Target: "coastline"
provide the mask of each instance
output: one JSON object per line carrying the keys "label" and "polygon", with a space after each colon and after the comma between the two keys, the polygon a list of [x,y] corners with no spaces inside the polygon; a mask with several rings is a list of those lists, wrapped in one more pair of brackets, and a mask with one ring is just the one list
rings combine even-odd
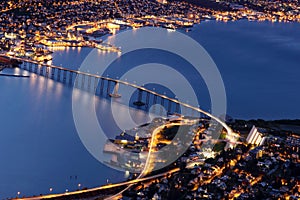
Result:
{"label": "coastline", "polygon": [[[53,81],[38,77],[35,79],[14,80],[1,80],[3,91],[6,96],[1,101],[1,105],[11,105],[2,109],[6,113],[1,116],[4,120],[3,129],[8,132],[16,133],[16,135],[5,135],[3,141],[0,146],[3,146],[2,152],[8,149],[11,149],[7,162],[3,164],[4,171],[10,172],[11,168],[6,168],[6,163],[13,163],[14,170],[18,170],[18,174],[5,182],[6,174],[4,176],[4,186],[11,184],[14,190],[11,194],[16,194],[16,190],[22,190],[21,184],[27,177],[22,177],[24,170],[33,171],[37,174],[47,174],[46,177],[40,177],[36,179],[32,179],[32,185],[35,189],[44,193],[49,192],[49,186],[55,188],[55,191],[63,192],[65,188],[76,190],[78,182],[69,180],[69,174],[81,174],[78,176],[87,182],[80,182],[83,184],[95,185],[106,181],[102,173],[103,172],[110,177],[117,179],[119,177],[113,177],[113,173],[102,166],[99,167],[99,163],[89,155],[85,155],[86,151],[78,139],[76,134],[69,134],[77,132],[73,126],[72,116],[70,114],[69,102],[65,100],[70,100],[70,89],[59,84],[54,83]],[[268,116],[282,116],[289,115],[298,116],[297,108],[292,108],[293,102],[297,102],[297,97],[292,88],[287,88],[293,79],[293,75],[280,80],[280,76],[272,76],[272,69],[280,75],[289,75],[287,71],[282,71],[285,67],[277,66],[264,71],[262,67],[269,65],[273,67],[273,63],[269,64],[263,58],[267,56],[264,51],[253,52],[256,56],[260,54],[264,56],[258,57],[265,64],[253,70],[263,73],[264,77],[252,72],[249,68],[243,66],[239,57],[247,55],[232,51],[237,54],[227,54],[221,51],[228,51],[227,47],[233,46],[237,49],[252,44],[247,44],[247,40],[240,40],[247,37],[235,38],[229,43],[216,42],[223,45],[227,48],[213,49],[215,38],[219,37],[224,40],[235,36],[230,36],[231,32],[227,32],[229,37],[220,33],[226,33],[224,26],[223,29],[213,29],[212,33],[207,32],[203,35],[204,30],[200,30],[200,32],[190,31],[186,34],[193,35],[200,35],[200,39],[204,40],[207,35],[212,35],[204,45],[207,45],[210,53],[212,52],[213,57],[221,68],[228,91],[234,91],[228,94],[230,104],[230,109],[228,113],[234,113],[235,116],[239,110],[242,116],[246,113],[250,113],[247,120],[236,119],[237,124],[240,128],[246,124],[245,131],[250,129],[252,125],[261,126],[279,134],[285,134],[290,131],[296,132],[298,135],[300,125],[298,120],[268,120]],[[83,61],[79,59],[85,57],[84,53],[88,52],[91,48],[74,48],[74,51],[68,52],[72,47],[66,47],[66,50],[54,52],[62,55],[53,57],[56,67],[65,62],[66,67],[78,65]],[[227,21],[207,20],[208,24],[219,23],[230,25],[242,21],[249,23],[257,23],[261,24],[265,23],[273,25],[283,24],[287,26],[296,22],[291,22],[253,21],[244,19],[233,21]],[[283,91],[273,91],[272,88],[276,88],[276,82],[270,82],[271,88],[262,84],[269,81],[265,77],[276,78],[282,85]],[[256,83],[245,80],[246,84],[241,82],[248,72],[248,76],[255,77],[258,84],[257,88],[250,86]],[[65,148],[68,146],[67,153],[53,150],[49,152],[52,147]],[[259,119],[253,120],[249,120],[256,115],[265,115],[264,120]],[[224,64],[222,56],[228,59],[238,61],[241,63],[228,62]],[[24,169],[18,166],[20,162],[31,162]],[[16,145],[13,152],[10,146],[6,146],[6,140]],[[232,94],[249,89],[250,95],[244,92],[242,95]],[[273,101],[275,95],[280,94],[286,95],[287,92],[287,97],[282,97],[278,95],[279,100]],[[259,44],[268,45],[259,40],[254,40],[258,46],[256,49],[260,48]],[[32,145],[33,150],[24,146],[24,141]],[[252,106],[245,100],[252,98],[256,100],[252,102]],[[194,24],[194,28],[207,23],[205,21],[198,24]],[[268,44],[273,45],[278,45],[271,38]],[[55,180],[48,175],[53,173],[57,176]],[[282,55],[289,61],[292,55]],[[39,145],[39,140],[50,144]],[[63,123],[60,128],[52,125]],[[275,113],[271,112],[272,108],[280,111]],[[253,109],[254,104],[263,106]],[[19,184],[14,183],[15,179],[21,180]],[[73,170],[74,165],[78,166],[79,170]],[[39,120],[30,120],[37,116],[39,116]],[[273,56],[276,63],[279,56]],[[33,141],[26,140],[26,137],[31,137]],[[70,163],[66,162],[66,158],[71,159]],[[185,29],[176,29],[184,33]],[[290,45],[281,41],[281,45]],[[237,66],[237,68],[226,68],[231,66]],[[244,60],[254,60],[251,57]],[[53,169],[47,169],[54,164]],[[259,90],[259,86],[263,87],[263,90]],[[12,106],[10,102],[17,102]],[[280,112],[281,108],[287,112]],[[221,31],[215,34],[214,30]],[[111,36],[107,34],[102,38]],[[263,35],[258,31],[258,36]],[[297,75],[297,70],[292,72]],[[63,112],[63,116],[55,117],[56,115],[62,115]],[[235,45],[232,41],[238,41]],[[284,99],[291,101],[287,103]],[[290,106],[281,104],[292,104]],[[21,195],[27,193],[22,191]],[[255,94],[250,92],[255,90]],[[232,109],[233,104],[236,108]],[[293,83],[297,85],[298,81]],[[40,166],[37,169],[35,165]],[[266,32],[262,32],[264,36]],[[293,52],[288,48],[289,52]]]}

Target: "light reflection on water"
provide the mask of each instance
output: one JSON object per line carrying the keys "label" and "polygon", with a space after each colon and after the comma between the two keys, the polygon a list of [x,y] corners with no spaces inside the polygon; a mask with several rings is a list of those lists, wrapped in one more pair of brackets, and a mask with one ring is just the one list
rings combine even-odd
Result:
{"label": "light reflection on water", "polygon": [[[1,110],[0,114],[1,128],[0,153],[1,166],[0,169],[0,199],[7,197],[12,197],[16,195],[17,191],[21,191],[21,195],[36,195],[42,193],[48,193],[51,186],[54,192],[62,192],[66,189],[73,190],[77,189],[78,182],[85,187],[92,187],[107,183],[105,179],[109,178],[110,182],[115,182],[123,179],[123,173],[111,169],[101,164],[90,155],[82,144],[77,134],[73,120],[71,104],[72,98],[72,89],[71,87],[19,69],[6,69],[4,73],[12,73],[29,74],[31,78],[0,77],[1,96],[0,99]],[[97,105],[96,109],[103,113],[107,106],[108,102],[97,97]],[[77,90],[79,97],[85,97],[84,92]],[[87,104],[90,99],[86,99]],[[116,130],[115,135],[119,134]]]}
{"label": "light reflection on water", "polygon": [[[78,182],[84,187],[90,187],[105,184],[108,177],[110,182],[123,180],[123,173],[117,172],[104,166],[91,156],[82,144],[77,134],[73,120],[71,103],[72,97],[72,87],[19,69],[5,69],[2,73],[12,73],[30,75],[30,78],[0,77],[0,120],[1,128],[0,151],[0,199],[15,196],[19,190],[22,195],[35,195],[49,192],[49,188],[53,187],[53,192],[62,192],[66,189],[72,190],[77,188]],[[223,24],[218,22],[208,22],[196,27],[188,34],[202,44],[211,55],[221,72],[227,91],[228,113],[234,117],[247,118],[298,118],[300,112],[298,104],[300,100],[299,88],[300,84],[299,73],[299,38],[300,26],[295,24],[277,24],[240,22]],[[53,64],[76,69],[92,49],[86,48],[68,48],[53,48],[54,54]],[[106,124],[105,128],[111,137],[118,134],[120,130],[116,125],[111,124],[112,117],[109,113],[109,101],[95,96],[95,107],[99,123]],[[149,120],[148,115],[142,111],[138,111],[131,109],[130,113],[134,121],[138,124]],[[127,109],[120,104],[120,116],[126,124]],[[85,98],[85,93],[76,89],[74,100]],[[112,54],[98,51],[98,55],[104,59]],[[90,99],[86,98],[84,102],[89,103]],[[121,57],[118,64],[123,64]],[[122,98],[115,100],[122,102]]]}

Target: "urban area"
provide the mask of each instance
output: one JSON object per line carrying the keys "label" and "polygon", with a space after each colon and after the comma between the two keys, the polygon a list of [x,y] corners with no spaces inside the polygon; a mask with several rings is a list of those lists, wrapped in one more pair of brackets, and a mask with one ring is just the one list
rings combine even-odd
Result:
{"label": "urban area", "polygon": [[[253,120],[237,120],[226,116],[227,130],[211,117],[196,118],[175,113],[171,113],[165,118],[154,118],[151,122],[121,133],[117,137],[109,139],[102,152],[110,156],[107,164],[128,171],[128,181],[121,183],[109,184],[95,188],[81,188],[76,191],[67,191],[61,194],[45,194],[33,197],[24,197],[24,199],[40,199],[44,198],[65,199],[101,199],[113,195],[118,199],[156,200],[183,199],[195,200],[202,199],[300,199],[300,162],[299,157],[300,139],[299,120],[279,120],[275,121]],[[55,48],[76,47],[89,47],[108,52],[121,52],[123,48],[101,41],[102,36],[116,33],[127,28],[136,29],[147,26],[164,28],[173,31],[178,30],[188,32],[196,24],[209,20],[216,20],[225,22],[239,20],[280,22],[284,23],[295,22],[300,22],[300,4],[298,0],[280,0],[276,1],[260,0],[227,0],[205,1],[190,0],[184,1],[152,0],[118,0],[114,1],[102,0],[44,0],[12,0],[0,2],[0,71],[6,67],[11,67],[22,64],[16,58],[21,58],[44,64],[52,59],[52,54]],[[166,161],[169,156],[166,152],[183,152],[175,160],[165,166]],[[176,138],[179,131],[184,131],[184,136]],[[22,198],[22,194],[18,194],[18,198]]]}

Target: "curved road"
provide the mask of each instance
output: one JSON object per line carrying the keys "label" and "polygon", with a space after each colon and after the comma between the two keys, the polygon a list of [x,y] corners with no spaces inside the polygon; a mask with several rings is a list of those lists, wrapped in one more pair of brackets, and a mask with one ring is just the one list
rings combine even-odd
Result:
{"label": "curved road", "polygon": [[82,190],[78,191],[70,192],[59,194],[52,194],[36,197],[20,198],[16,198],[19,200],[38,200],[56,198],[69,197],[73,195],[78,195],[87,193],[92,192],[108,189],[116,187],[124,186],[141,182],[165,176],[168,174],[170,174],[178,172],[180,170],[179,168],[175,168],[175,169],[159,174],[152,176],[144,178],[141,178],[125,182],[118,183],[114,184],[106,185],[90,189]]}

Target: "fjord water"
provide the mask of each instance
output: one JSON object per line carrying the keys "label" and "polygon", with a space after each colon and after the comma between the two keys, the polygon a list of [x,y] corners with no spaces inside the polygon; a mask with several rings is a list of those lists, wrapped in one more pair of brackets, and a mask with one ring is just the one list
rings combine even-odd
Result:
{"label": "fjord water", "polygon": [[235,118],[250,119],[294,119],[300,117],[300,108],[297,102],[300,102],[300,95],[299,91],[300,85],[300,23],[294,23],[249,22],[244,21],[224,23],[214,22],[205,23],[195,27],[193,31],[189,33],[195,39],[208,51],[216,63],[222,75],[226,90],[228,106],[227,113]]}
{"label": "fjord water", "polygon": [[[0,199],[17,196],[17,191],[21,192],[20,196],[36,195],[49,193],[49,188],[53,188],[53,192],[78,189],[79,182],[84,187],[93,187],[106,183],[108,178],[110,183],[124,180],[124,173],[116,171],[105,166],[99,162],[85,149],[77,134],[72,115],[72,87],[18,69],[8,70],[4,73],[24,73],[30,74],[31,78],[0,77],[0,103],[1,107],[0,118],[1,129],[0,152]],[[219,68],[225,85],[227,96],[227,113],[235,118],[241,118],[248,119],[252,118],[275,119],[300,117],[300,95],[299,91],[300,85],[300,36],[300,24],[294,23],[287,23],[249,22],[243,21],[223,23],[210,21],[196,26],[187,34],[200,43],[209,53]],[[53,64],[74,69],[78,68],[91,49],[87,48],[70,48],[62,50],[57,50],[54,54]],[[152,52],[136,52],[134,60],[126,57],[120,59],[115,65],[122,66],[134,66],[144,59],[149,59],[158,54]],[[103,98],[98,98],[96,104],[97,113],[105,112],[107,101]],[[203,102],[203,109],[209,109],[209,97],[206,89],[200,88],[203,94],[200,98]],[[171,59],[166,64],[177,66],[184,66],[185,62]],[[115,72],[111,71],[111,76],[117,76],[118,67]],[[111,131],[112,137],[117,134],[113,127]],[[166,62],[161,58],[157,57],[157,61]],[[201,83],[199,87],[205,87],[205,83]],[[161,57],[170,56],[163,53]],[[139,115],[143,119],[147,118],[143,115]],[[103,53],[98,56],[108,56]]]}
{"label": "fjord water", "polygon": [[[77,134],[73,120],[72,111],[72,92],[71,88],[46,78],[38,76],[34,74],[30,74],[31,78],[19,78],[1,77],[1,112],[0,116],[1,122],[0,159],[1,159],[0,172],[1,181],[0,186],[0,199],[8,197],[15,197],[18,191],[21,192],[20,196],[36,195],[48,193],[52,187],[53,193],[64,192],[67,188],[69,191],[78,189],[78,184],[81,184],[81,188],[86,187],[90,187],[105,184],[107,179],[111,182],[119,181],[123,180],[124,175],[103,165],[90,155],[81,142]],[[28,73],[17,69],[13,70],[5,70],[6,73]]]}
{"label": "fjord water", "polygon": [[[300,87],[300,64],[300,23],[294,23],[251,22],[242,20],[243,21],[226,22],[207,21],[193,27],[191,32],[185,33],[204,47],[216,64],[220,72],[224,82],[227,96],[227,114],[235,118],[250,119],[256,118],[269,119],[292,119],[300,117],[300,107],[296,105],[300,100],[298,88]],[[128,69],[144,62],[160,62],[178,69],[188,70],[187,63],[161,52],[157,54],[150,51],[144,52],[137,52],[131,57],[129,56],[119,59],[110,66],[115,70],[110,72],[110,77],[114,77],[115,72],[121,70]],[[73,48],[69,48],[64,50],[56,52],[53,62],[57,65],[67,66],[76,70],[82,61],[91,51],[91,49],[83,48],[79,49]],[[210,101],[205,83],[201,80],[196,79],[201,95],[199,96],[201,107],[207,110],[210,108]],[[99,53],[99,56],[106,57],[108,53]],[[193,74],[190,74],[187,78],[194,79]],[[172,38],[172,32],[168,35]],[[180,40],[177,44],[181,45]]]}

